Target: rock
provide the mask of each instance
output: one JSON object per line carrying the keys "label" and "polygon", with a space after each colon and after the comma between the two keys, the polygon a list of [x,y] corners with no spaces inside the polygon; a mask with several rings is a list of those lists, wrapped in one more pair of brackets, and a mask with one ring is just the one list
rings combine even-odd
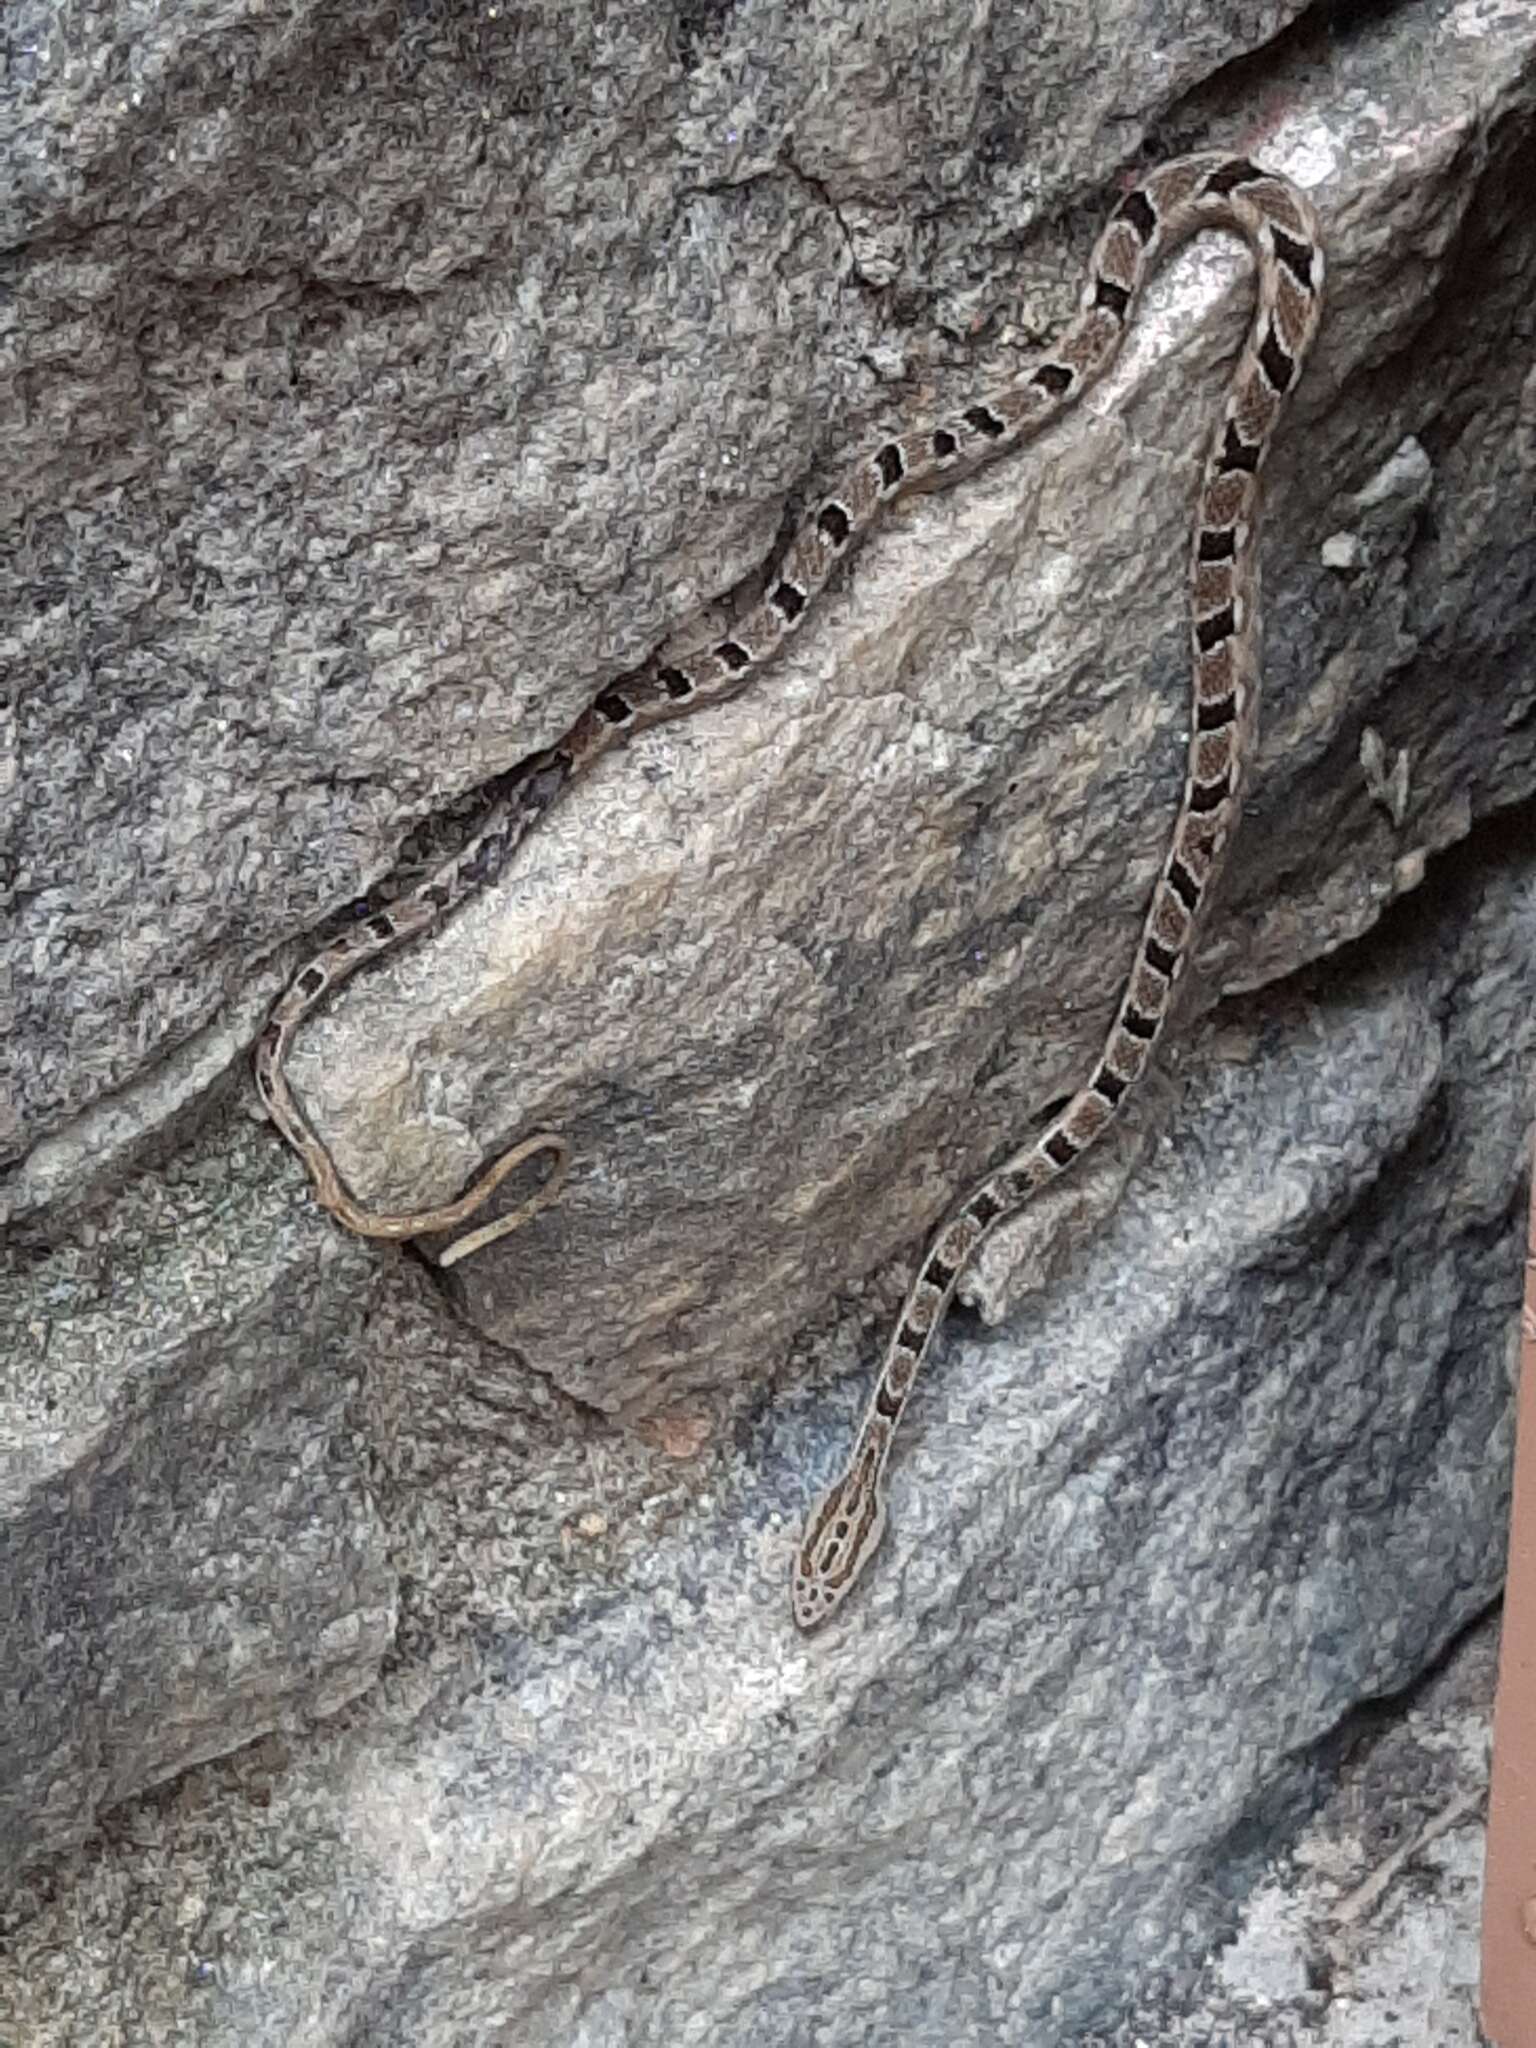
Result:
{"label": "rock", "polygon": [[1291,2048],[1389,2048],[1394,2041],[1427,2040],[1451,2048],[1481,2048],[1477,2020],[1485,1797],[1498,1646],[1497,1619],[1488,1618],[1457,1643],[1450,1657],[1400,1701],[1368,1704],[1340,1728],[1331,1746],[1342,1764],[1336,1788],[1244,1904],[1239,1928],[1171,2008],[1163,1999],[1137,2011],[1105,2038],[1106,2048],[1207,2048],[1215,2040],[1251,2048],[1283,2040]]}
{"label": "rock", "polygon": [[0,1409],[0,1513],[6,1569],[0,1580],[0,1860],[13,1871],[38,1853],[73,1845],[122,1797],[312,1713],[330,1712],[371,1685],[394,1632],[395,1584],[345,1408],[355,1390],[366,1253],[341,1241],[316,1250],[249,1135],[239,1150],[194,1144],[160,1175],[145,1175],[60,1247],[14,1244],[0,1272],[0,1354],[7,1362],[7,1397]]}
{"label": "rock", "polygon": [[[1532,1078],[1532,566],[1528,6],[1473,20],[1410,6],[1317,41],[1280,6],[1150,31],[1129,9],[1022,10],[991,23],[842,10],[434,10],[82,16],[13,34],[7,140],[19,421],[5,483],[20,522],[0,645],[23,686],[1,720],[5,1186],[0,1707],[21,1738],[0,1749],[0,2040],[437,2041],[1080,2040],[1209,1945],[1332,1769],[1327,1734],[1358,1701],[1402,1686],[1492,1594],[1500,1571],[1520,1173]],[[1000,323],[1024,282],[1023,344],[1054,327],[1123,165],[1156,144],[1234,143],[1298,173],[1327,216],[1332,269],[1326,334],[1275,452],[1266,538],[1267,726],[1248,816],[1173,1080],[980,1265],[899,1448],[887,1550],[844,1618],[807,1643],[788,1629],[787,1553],[808,1494],[836,1468],[910,1257],[955,1190],[1086,1070],[1115,997],[1179,783],[1184,531],[1196,462],[1252,297],[1241,252],[1205,239],[1160,282],[1113,382],[1031,451],[889,518],[788,655],[736,702],[646,738],[559,803],[503,883],[308,1024],[293,1072],[360,1194],[413,1207],[448,1193],[522,1128],[553,1123],[579,1155],[566,1201],[452,1277],[346,1239],[313,1208],[291,1155],[235,1106],[261,1008],[344,905],[469,827],[474,794],[766,559],[793,506],[914,407],[954,405],[1017,367]]]}
{"label": "rock", "polygon": [[[542,1468],[521,1394],[459,1372],[454,1423],[444,1342],[413,1358],[428,1298],[374,1325],[399,1386],[386,1428],[385,1512],[408,1498],[439,1585],[407,1592],[401,1649],[384,1682],[341,1722],[204,1767],[21,1898],[0,1983],[0,2015],[28,2043],[59,2040],[57,2012],[99,2039],[124,2001],[165,2040],[800,2040],[830,2034],[1074,2041],[1212,1939],[1331,1772],[1341,1717],[1404,1686],[1496,1592],[1502,1565],[1523,1128],[1536,1058],[1528,963],[1536,946],[1536,829],[1450,857],[1377,934],[1294,990],[1232,1004],[1185,1063],[1186,1114],[1109,1225],[1014,1328],[957,1330],[932,1372],[897,1466],[888,1552],[858,1599],[817,1638],[795,1638],[785,1616],[787,1525],[838,1447],[857,1383],[786,1398],[754,1415],[682,1501],[657,1506],[613,1427],[563,1429],[558,1463]],[[560,1515],[586,1586],[563,1613],[517,1566]],[[582,1537],[596,1501],[625,1541]],[[125,1943],[121,1898],[143,1911]],[[458,1636],[429,1607],[446,1593]]]}

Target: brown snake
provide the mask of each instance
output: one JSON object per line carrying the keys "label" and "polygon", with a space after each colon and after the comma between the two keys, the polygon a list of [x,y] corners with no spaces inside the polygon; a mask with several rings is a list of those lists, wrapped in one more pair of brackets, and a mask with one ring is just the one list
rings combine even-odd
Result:
{"label": "brown snake", "polygon": [[550,1180],[517,1210],[454,1240],[439,1258],[447,1266],[523,1223],[557,1196],[568,1158],[565,1142],[549,1132],[528,1137],[500,1157],[456,1202],[408,1214],[371,1213],[355,1203],[288,1086],[283,1061],[295,1030],[320,1001],[365,963],[434,925],[461,900],[494,882],[529,829],[571,782],[619,741],[737,691],[798,626],[839,562],[901,492],[967,471],[1038,432],[1083,394],[1115,361],[1142,286],[1166,253],[1204,226],[1236,230],[1257,256],[1257,308],[1204,469],[1194,521],[1190,576],[1193,700],[1187,773],[1169,848],[1125,988],[1092,1078],[1035,1134],[954,1207],[938,1228],[903,1307],[845,1470],[811,1509],[792,1564],[794,1621],[809,1630],[834,1613],[872,1556],[885,1525],[885,1469],[900,1416],[964,1268],[990,1234],[1081,1155],[1111,1123],[1149,1061],[1237,816],[1242,762],[1253,741],[1259,680],[1258,545],[1261,465],[1319,324],[1324,263],[1316,212],[1294,185],[1242,158],[1216,152],[1172,161],[1148,174],[1118,205],[1094,248],[1078,314],[1063,334],[1005,387],[949,416],[890,439],[852,464],[807,519],[768,581],[768,594],[725,638],[702,652],[673,659],[664,651],[605,691],[554,746],[530,759],[474,836],[447,865],[311,959],[278,1001],[254,1049],[255,1080],[270,1118],[307,1165],[321,1203],[354,1233],[397,1239],[456,1228],[476,1212],[508,1173],[541,1149],[556,1155]]}

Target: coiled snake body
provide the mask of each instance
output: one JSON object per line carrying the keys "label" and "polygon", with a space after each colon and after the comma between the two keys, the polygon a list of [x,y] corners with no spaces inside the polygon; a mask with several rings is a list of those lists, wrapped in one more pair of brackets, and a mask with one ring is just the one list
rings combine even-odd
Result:
{"label": "coiled snake body", "polygon": [[454,1202],[419,1212],[380,1215],[356,1204],[292,1093],[283,1067],[287,1048],[301,1021],[360,966],[434,924],[465,897],[493,883],[529,829],[570,783],[620,740],[736,692],[798,626],[841,559],[902,491],[968,470],[1041,431],[1114,362],[1145,279],[1172,248],[1207,225],[1238,231],[1258,258],[1257,310],[1204,469],[1195,515],[1189,580],[1193,694],[1187,773],[1169,848],[1117,1012],[1091,1079],[1032,1137],[955,1206],[937,1230],[901,1311],[846,1468],[809,1513],[792,1563],[792,1614],[802,1630],[820,1625],[837,1609],[875,1551],[885,1523],[884,1476],[897,1424],[964,1268],[986,1238],[1103,1134],[1148,1063],[1237,816],[1242,761],[1253,740],[1259,675],[1257,550],[1261,465],[1320,321],[1323,257],[1315,211],[1291,183],[1237,156],[1206,153],[1158,167],[1117,205],[1093,252],[1078,314],[1061,337],[1005,387],[949,416],[888,440],[852,464],[804,523],[752,612],[713,648],[675,660],[663,653],[601,694],[554,747],[532,758],[472,839],[448,864],[309,961],[276,1004],[253,1053],[256,1082],[269,1116],[309,1169],[320,1201],[350,1230],[393,1239],[457,1228],[477,1211],[509,1171],[541,1149],[556,1155],[551,1178],[521,1209],[454,1240],[440,1258],[447,1265],[513,1229],[554,1198],[565,1171],[566,1144],[549,1132],[521,1140]]}

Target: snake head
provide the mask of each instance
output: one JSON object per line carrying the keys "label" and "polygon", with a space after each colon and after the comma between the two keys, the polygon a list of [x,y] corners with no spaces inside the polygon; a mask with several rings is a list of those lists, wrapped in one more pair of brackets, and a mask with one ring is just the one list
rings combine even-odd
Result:
{"label": "snake head", "polygon": [[886,1520],[881,1458],[867,1455],[853,1465],[814,1503],[793,1561],[791,1593],[794,1621],[804,1633],[821,1625],[836,1611],[879,1544]]}

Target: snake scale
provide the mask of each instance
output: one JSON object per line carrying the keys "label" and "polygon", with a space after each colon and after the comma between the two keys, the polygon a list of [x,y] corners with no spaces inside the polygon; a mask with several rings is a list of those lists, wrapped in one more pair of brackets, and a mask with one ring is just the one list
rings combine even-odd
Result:
{"label": "snake scale", "polygon": [[354,1233],[396,1239],[458,1228],[478,1210],[510,1171],[541,1150],[554,1155],[550,1178],[522,1207],[454,1240],[440,1256],[445,1266],[514,1229],[557,1196],[568,1160],[565,1142],[550,1132],[522,1139],[454,1202],[409,1214],[371,1213],[353,1200],[288,1085],[283,1062],[295,1031],[316,1005],[368,961],[431,927],[464,898],[494,883],[529,830],[564,790],[618,742],[737,691],[800,625],[839,562],[900,493],[969,471],[1042,430],[1114,363],[1145,280],[1171,249],[1205,226],[1236,231],[1257,257],[1257,308],[1211,444],[1195,509],[1189,581],[1193,698],[1187,772],[1170,842],[1124,990],[1092,1076],[1039,1131],[952,1208],[934,1235],[900,1313],[846,1467],[810,1510],[791,1565],[792,1613],[803,1631],[819,1626],[838,1608],[874,1553],[885,1525],[885,1475],[894,1435],[919,1371],[965,1267],[988,1236],[1077,1160],[1114,1120],[1154,1050],[1237,817],[1243,761],[1253,742],[1259,681],[1258,539],[1261,466],[1320,322],[1324,261],[1316,212],[1292,183],[1240,156],[1216,152],[1173,160],[1151,171],[1118,203],[1093,250],[1078,312],[1063,334],[1000,391],[885,441],[850,465],[806,519],[766,581],[766,596],[719,642],[675,659],[666,650],[604,691],[555,745],[531,758],[454,859],[309,960],[277,1002],[254,1050],[255,1080],[269,1116],[309,1169],[320,1202]]}

